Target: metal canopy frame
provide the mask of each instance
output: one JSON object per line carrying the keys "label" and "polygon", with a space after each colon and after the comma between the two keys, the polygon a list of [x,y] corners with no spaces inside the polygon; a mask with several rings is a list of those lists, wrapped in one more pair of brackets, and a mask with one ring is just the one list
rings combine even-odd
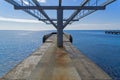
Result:
{"label": "metal canopy frame", "polygon": [[[41,21],[42,21],[47,24],[52,24],[57,30],[57,43],[58,47],[63,47],[63,30],[67,25],[72,23],[73,22],[78,21],[82,18],[98,10],[103,10],[107,7],[106,6],[115,1],[117,0],[80,0],[82,1],[79,6],[62,6],[62,4],[63,0],[59,0],[58,5],[59,6],[41,6],[39,1],[38,3],[38,0],[19,0],[19,3],[18,0],[4,0],[6,1],[15,6],[13,7],[17,10],[22,10],[27,13],[31,15]],[[46,10],[56,10],[57,12],[57,17],[56,19],[48,17],[51,15],[49,15],[44,11]],[[64,11],[66,10],[74,10],[73,14],[67,18],[64,18]],[[102,1],[102,3],[99,2]]]}

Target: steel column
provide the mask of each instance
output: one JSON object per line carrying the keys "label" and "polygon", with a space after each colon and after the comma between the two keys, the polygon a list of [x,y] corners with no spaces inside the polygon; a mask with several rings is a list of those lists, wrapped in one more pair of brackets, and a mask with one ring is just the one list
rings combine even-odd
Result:
{"label": "steel column", "polygon": [[59,47],[63,47],[63,9],[58,9],[57,12],[57,46]]}

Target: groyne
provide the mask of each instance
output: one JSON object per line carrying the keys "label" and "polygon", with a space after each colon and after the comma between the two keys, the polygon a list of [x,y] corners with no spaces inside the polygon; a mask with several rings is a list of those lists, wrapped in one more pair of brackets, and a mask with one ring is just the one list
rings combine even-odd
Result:
{"label": "groyne", "polygon": [[34,52],[29,56],[17,65],[0,79],[3,80],[112,80],[110,76],[108,75],[100,68],[85,56],[75,47],[74,47],[70,41],[70,36],[66,34],[63,34],[63,48],[58,48],[57,45],[57,34],[53,34],[46,38],[44,42],[35,52]]}

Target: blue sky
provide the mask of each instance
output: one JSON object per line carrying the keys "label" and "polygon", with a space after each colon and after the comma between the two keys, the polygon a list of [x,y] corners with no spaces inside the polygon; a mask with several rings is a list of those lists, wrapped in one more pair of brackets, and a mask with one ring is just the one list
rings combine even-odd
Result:
{"label": "blue sky", "polygon": [[[46,25],[46,24],[39,21],[30,15],[29,15],[26,13],[20,10],[14,10],[13,6],[12,5],[8,3],[3,0],[1,0],[0,3],[0,30],[47,30],[56,29],[51,25]],[[66,27],[65,29],[75,29],[79,30],[77,29],[84,30],[98,30],[109,29],[120,30],[120,0],[117,0],[117,1],[107,6],[106,10],[98,11],[95,12],[91,14],[90,15],[83,18],[78,22],[73,23],[73,24]],[[80,0],[71,0],[71,1],[75,3],[71,3],[70,0],[65,0],[64,0],[64,4],[62,5],[78,5],[78,4]],[[46,0],[46,3],[45,1],[44,3],[45,0],[42,0],[44,2],[41,5],[46,5],[44,4],[48,5],[52,4],[56,5],[57,2],[54,2],[57,0]],[[67,15],[67,12],[66,13]]]}

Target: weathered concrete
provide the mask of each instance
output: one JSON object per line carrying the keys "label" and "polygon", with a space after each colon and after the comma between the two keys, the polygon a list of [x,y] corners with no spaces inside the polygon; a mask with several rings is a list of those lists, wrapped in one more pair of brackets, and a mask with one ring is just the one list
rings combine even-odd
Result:
{"label": "weathered concrete", "polygon": [[112,80],[106,73],[91,61],[87,58],[78,50],[69,42],[69,36],[65,35],[63,35],[64,37],[63,42],[64,40],[64,48],[58,48],[57,45],[57,41],[56,43],[57,38],[56,34],[54,34],[49,38],[48,38],[44,44],[29,56],[29,57],[24,60],[13,69],[5,75],[2,79],[3,80]]}

